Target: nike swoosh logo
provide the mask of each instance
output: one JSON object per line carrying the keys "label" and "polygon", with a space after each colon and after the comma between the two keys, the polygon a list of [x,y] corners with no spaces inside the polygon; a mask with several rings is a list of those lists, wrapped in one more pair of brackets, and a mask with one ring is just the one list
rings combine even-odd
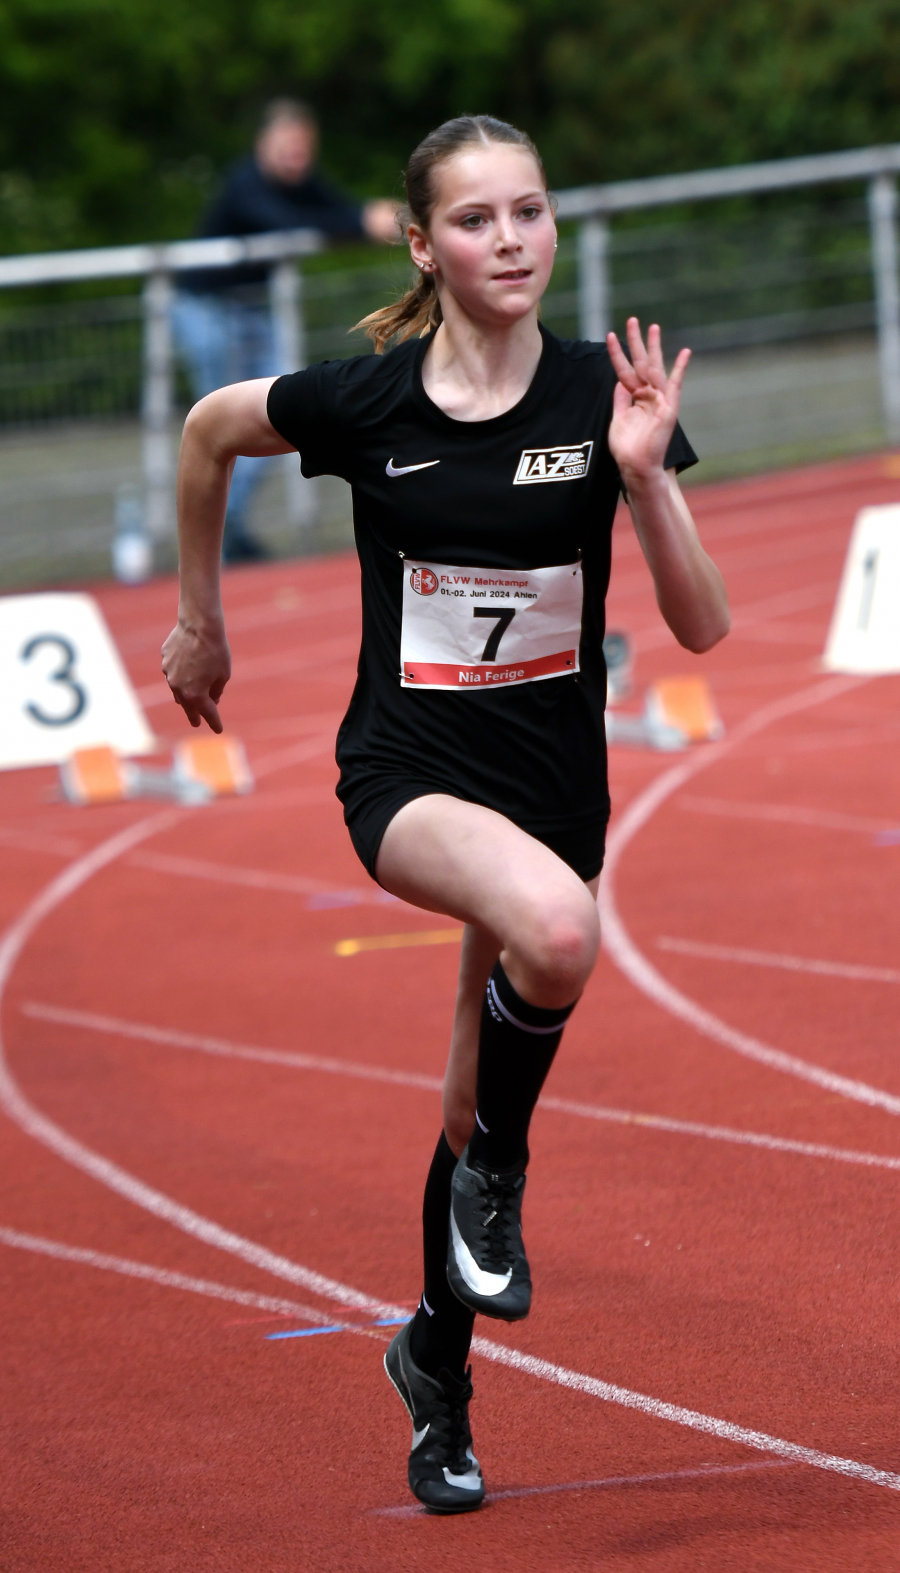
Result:
{"label": "nike swoosh logo", "polygon": [[412,1450],[414,1451],[421,1443],[427,1434],[430,1428],[430,1423],[427,1423],[425,1427],[419,1431],[413,1428],[412,1439]]}
{"label": "nike swoosh logo", "polygon": [[472,1291],[484,1297],[493,1297],[503,1292],[511,1281],[512,1269],[503,1274],[494,1274],[481,1269],[473,1257],[461,1235],[452,1208],[450,1217],[452,1244],[457,1265],[463,1279]]}
{"label": "nike swoosh logo", "polygon": [[444,1477],[447,1484],[459,1488],[470,1490],[480,1490],[484,1484],[479,1463],[472,1451],[470,1446],[466,1451],[466,1455],[472,1467],[464,1474],[454,1474],[444,1465],[443,1470]]}
{"label": "nike swoosh logo", "polygon": [[389,459],[386,468],[386,474],[390,477],[400,476],[438,464],[441,461],[429,461],[412,465],[400,467],[395,467],[392,459]]}

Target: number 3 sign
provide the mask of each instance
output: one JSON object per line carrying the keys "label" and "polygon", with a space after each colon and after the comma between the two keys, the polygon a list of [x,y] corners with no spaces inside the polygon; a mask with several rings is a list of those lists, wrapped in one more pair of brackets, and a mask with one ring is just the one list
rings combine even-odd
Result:
{"label": "number 3 sign", "polygon": [[107,743],[125,755],[152,752],[153,739],[109,631],[94,600],[83,594],[48,593],[0,597],[0,769],[58,763],[78,749]]}

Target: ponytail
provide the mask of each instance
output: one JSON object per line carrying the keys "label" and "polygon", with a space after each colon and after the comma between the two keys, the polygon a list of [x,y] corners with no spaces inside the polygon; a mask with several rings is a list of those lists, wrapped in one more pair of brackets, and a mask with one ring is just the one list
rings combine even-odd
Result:
{"label": "ponytail", "polygon": [[[521,147],[533,156],[546,189],[546,177],[538,150],[528,135],[507,123],[486,115],[468,116],[464,115],[445,122],[422,141],[411,155],[405,175],[407,202],[407,221],[412,220],[423,230],[427,230],[436,199],[434,174],[439,165],[464,148],[499,143]],[[420,273],[411,287],[395,302],[364,317],[351,331],[364,330],[374,344],[376,353],[382,353],[391,337],[401,342],[417,334],[422,337],[437,328],[443,319],[433,274]]]}
{"label": "ponytail", "polygon": [[375,354],[382,354],[389,339],[396,337],[398,344],[416,335],[423,337],[438,327],[442,320],[442,313],[433,275],[420,272],[405,293],[392,303],[371,313],[362,319],[350,331],[364,330],[375,346]]}

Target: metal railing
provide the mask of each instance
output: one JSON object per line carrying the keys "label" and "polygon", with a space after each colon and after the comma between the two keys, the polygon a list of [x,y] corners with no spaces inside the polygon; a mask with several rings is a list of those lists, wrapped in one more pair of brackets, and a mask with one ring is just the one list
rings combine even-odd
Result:
{"label": "metal railing", "polygon": [[[613,216],[649,209],[863,180],[868,184],[867,216],[884,428],[889,442],[900,442],[900,289],[898,285],[897,176],[900,171],[900,145],[564,190],[558,197],[558,217],[577,223],[575,288],[570,310],[582,337],[601,340],[612,323],[612,257],[622,253],[621,235],[611,244],[610,221]],[[297,262],[323,248],[325,238],[309,230],[259,236],[118,247],[0,259],[0,289],[107,279],[143,278],[142,462],[145,529],[158,541],[173,531],[174,423],[176,373],[171,324],[172,294],[179,275],[197,268],[228,268],[240,263],[271,263],[269,294],[280,368],[288,372],[307,363],[307,343],[304,275]],[[873,308],[863,303],[819,308],[818,315],[836,327],[869,324]],[[296,523],[310,522],[315,503],[313,490],[292,466],[292,516]],[[556,296],[556,312],[568,316],[568,297]],[[321,330],[312,330],[314,351]],[[713,344],[715,323],[706,330]],[[841,272],[840,258],[831,270]]]}
{"label": "metal railing", "polygon": [[[322,249],[323,239],[316,231],[301,230],[255,236],[105,248],[0,259],[0,289],[113,278],[143,277],[143,340],[142,457],[144,529],[153,541],[165,538],[173,529],[174,454],[171,434],[174,402],[174,359],[171,321],[174,277],[198,268],[226,269],[242,263],[272,263],[269,285],[277,361],[283,372],[304,366],[302,278],[297,261]],[[297,523],[305,523],[314,503],[294,466],[291,511]]]}
{"label": "metal railing", "polygon": [[900,167],[900,143],[885,146],[717,169],[571,189],[559,194],[558,217],[582,221],[579,235],[580,281],[580,326],[583,338],[601,339],[610,324],[608,258],[609,216],[643,209],[862,180],[868,181],[868,199],[882,397],[886,432],[890,443],[900,442],[900,292],[898,288],[897,177]]}

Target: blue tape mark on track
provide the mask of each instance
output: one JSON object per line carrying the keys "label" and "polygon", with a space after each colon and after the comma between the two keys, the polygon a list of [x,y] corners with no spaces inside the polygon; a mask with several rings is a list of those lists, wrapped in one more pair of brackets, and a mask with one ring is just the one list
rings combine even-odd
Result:
{"label": "blue tape mark on track", "polygon": [[338,1324],[333,1326],[316,1327],[272,1333],[265,1335],[269,1341],[307,1337],[339,1332],[344,1330],[346,1324]]}
{"label": "blue tape mark on track", "polygon": [[[348,1324],[344,1323],[334,1325],[275,1332],[264,1336],[269,1341],[273,1341],[314,1336],[331,1333],[335,1333],[348,1330]],[[370,1323],[353,1325],[379,1327],[402,1326],[412,1319],[411,1317],[380,1319]]]}

